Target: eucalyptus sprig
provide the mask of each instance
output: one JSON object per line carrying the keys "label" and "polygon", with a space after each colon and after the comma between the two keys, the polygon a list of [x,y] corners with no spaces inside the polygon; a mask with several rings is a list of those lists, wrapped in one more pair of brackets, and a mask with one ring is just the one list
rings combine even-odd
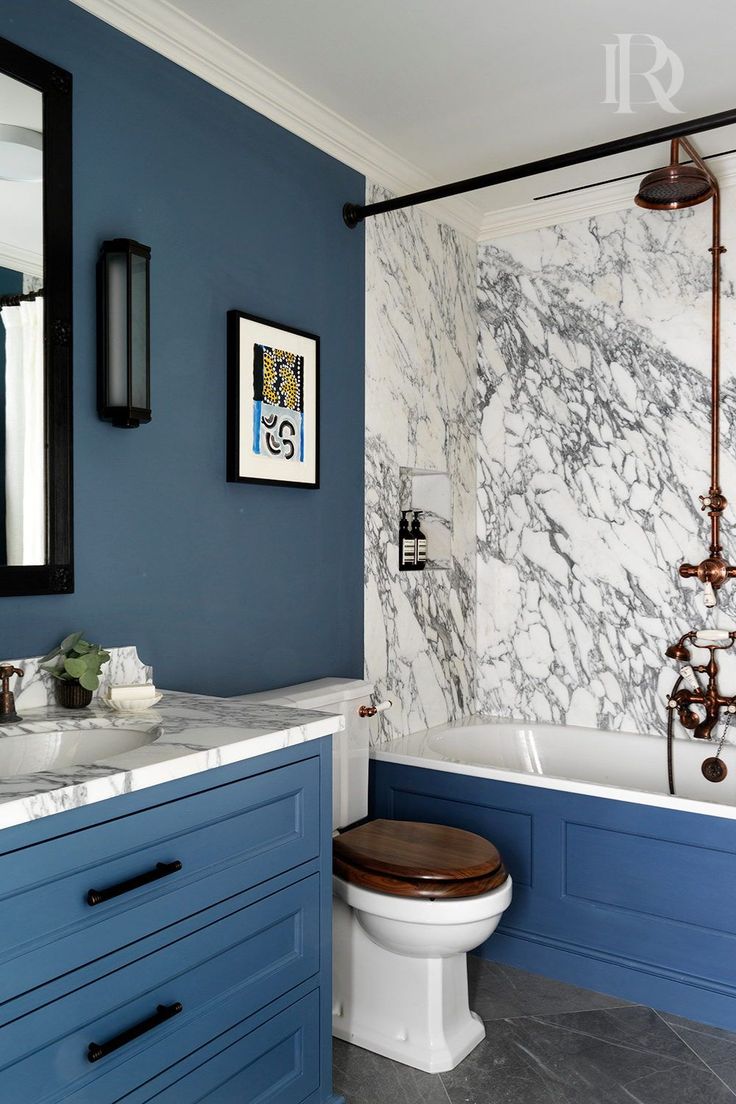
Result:
{"label": "eucalyptus sprig", "polygon": [[99,685],[101,668],[110,658],[110,654],[99,645],[91,643],[83,638],[82,632],[76,632],[68,636],[39,662],[39,666],[58,680],[78,682],[85,690],[95,691]]}

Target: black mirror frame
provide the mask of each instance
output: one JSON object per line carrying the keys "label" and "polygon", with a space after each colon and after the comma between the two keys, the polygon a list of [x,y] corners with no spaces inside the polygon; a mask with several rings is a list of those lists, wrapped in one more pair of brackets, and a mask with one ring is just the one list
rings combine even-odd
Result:
{"label": "black mirror frame", "polygon": [[72,79],[70,73],[0,37],[0,71],[40,91],[43,97],[43,233],[44,259],[44,336],[47,563],[36,566],[0,566],[0,596],[63,593],[73,592],[72,370]]}

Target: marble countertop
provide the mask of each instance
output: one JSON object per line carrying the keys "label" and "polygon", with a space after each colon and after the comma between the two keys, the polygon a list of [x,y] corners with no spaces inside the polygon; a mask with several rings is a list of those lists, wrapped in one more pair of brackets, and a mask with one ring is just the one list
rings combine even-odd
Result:
{"label": "marble countertop", "polygon": [[70,711],[49,705],[22,710],[21,722],[0,727],[0,755],[4,738],[13,737],[22,754],[24,736],[37,743],[47,735],[51,751],[60,731],[87,729],[132,729],[145,733],[146,744],[96,761],[28,773],[0,774],[0,828],[8,827],[138,790],[332,734],[343,729],[345,720],[338,716],[262,703],[252,703],[167,691],[155,708],[136,713],[115,712],[97,701],[82,711]]}

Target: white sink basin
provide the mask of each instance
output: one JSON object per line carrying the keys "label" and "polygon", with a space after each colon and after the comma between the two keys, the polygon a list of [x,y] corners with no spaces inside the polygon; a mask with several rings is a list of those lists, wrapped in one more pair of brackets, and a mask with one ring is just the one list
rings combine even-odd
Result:
{"label": "white sink basin", "polygon": [[119,727],[64,730],[56,729],[48,731],[4,736],[0,735],[0,780],[33,773],[61,771],[76,765],[104,762],[117,755],[151,743],[155,740],[160,730],[149,722],[137,728]]}

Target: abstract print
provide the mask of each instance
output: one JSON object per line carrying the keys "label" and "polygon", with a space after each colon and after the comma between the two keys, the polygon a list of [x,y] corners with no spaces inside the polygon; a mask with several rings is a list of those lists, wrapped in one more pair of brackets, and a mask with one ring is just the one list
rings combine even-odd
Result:
{"label": "abstract print", "polygon": [[256,343],[253,347],[253,453],[292,463],[304,462],[304,359],[302,355]]}

